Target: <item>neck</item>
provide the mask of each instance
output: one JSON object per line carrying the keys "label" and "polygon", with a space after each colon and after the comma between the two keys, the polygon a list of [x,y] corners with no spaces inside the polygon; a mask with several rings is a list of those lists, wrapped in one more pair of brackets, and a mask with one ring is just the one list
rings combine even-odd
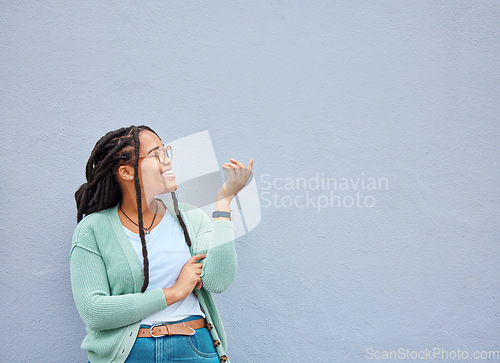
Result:
{"label": "neck", "polygon": [[[154,218],[155,214],[163,214],[165,211],[165,206],[154,199],[148,200],[147,201],[143,194],[141,197],[142,203],[142,210],[144,227],[148,227],[151,220]],[[135,193],[133,195],[129,194],[124,194],[121,203],[120,207],[125,214],[136,223],[138,223],[138,211],[136,198]]]}

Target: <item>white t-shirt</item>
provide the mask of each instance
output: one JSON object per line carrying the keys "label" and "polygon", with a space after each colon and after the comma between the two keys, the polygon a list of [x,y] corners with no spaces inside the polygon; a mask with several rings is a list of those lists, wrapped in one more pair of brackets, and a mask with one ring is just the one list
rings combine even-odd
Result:
{"label": "white t-shirt", "polygon": [[[148,254],[149,266],[149,284],[146,290],[150,290],[160,288],[167,288],[174,285],[184,264],[188,261],[191,256],[183,232],[182,228],[177,222],[174,217],[167,212],[159,223],[149,234],[145,236]],[[205,317],[204,313],[201,311],[199,301],[193,292],[184,299],[171,305],[166,308],[143,319],[142,324],[152,325],[157,323],[177,321],[188,317],[192,315],[200,315]],[[136,252],[143,268],[143,263],[142,248],[139,234],[134,233],[128,229],[123,227],[133,247]]]}

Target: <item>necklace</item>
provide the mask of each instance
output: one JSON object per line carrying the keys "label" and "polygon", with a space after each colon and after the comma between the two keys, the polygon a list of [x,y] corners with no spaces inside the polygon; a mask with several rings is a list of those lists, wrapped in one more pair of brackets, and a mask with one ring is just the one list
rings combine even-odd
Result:
{"label": "necklace", "polygon": [[[143,229],[147,232],[144,234],[149,235],[150,233],[150,231],[153,225],[157,214],[158,208],[158,204],[155,200],[156,209],[155,212],[154,217],[149,228],[147,228],[143,227]],[[131,218],[126,215],[121,206],[121,203],[119,207],[124,216],[135,225],[138,227],[140,226],[131,219]]]}

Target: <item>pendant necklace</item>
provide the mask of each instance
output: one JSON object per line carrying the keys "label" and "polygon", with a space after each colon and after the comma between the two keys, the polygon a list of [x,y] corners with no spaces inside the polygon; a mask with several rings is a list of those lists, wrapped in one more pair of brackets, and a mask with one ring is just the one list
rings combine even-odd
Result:
{"label": "pendant necklace", "polygon": [[[157,215],[158,208],[158,204],[155,200],[156,209],[155,212],[154,217],[149,228],[143,227],[143,229],[147,232],[144,234],[149,235],[150,233],[150,231],[154,223],[155,219]],[[121,203],[119,207],[124,216],[135,225],[138,227],[139,227],[139,225],[126,215],[121,206]]]}

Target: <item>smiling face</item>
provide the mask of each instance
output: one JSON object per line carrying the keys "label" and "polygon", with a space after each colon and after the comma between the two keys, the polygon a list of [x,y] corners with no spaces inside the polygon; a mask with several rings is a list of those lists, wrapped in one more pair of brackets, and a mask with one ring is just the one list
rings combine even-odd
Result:
{"label": "smiling face", "polygon": [[[140,143],[139,152],[139,178],[143,192],[148,202],[158,195],[172,192],[177,190],[177,186],[175,176],[172,171],[172,160],[169,158],[164,158],[158,154],[164,146],[161,140],[153,133],[147,130],[143,130],[139,136]],[[160,161],[164,161],[162,164]]]}

